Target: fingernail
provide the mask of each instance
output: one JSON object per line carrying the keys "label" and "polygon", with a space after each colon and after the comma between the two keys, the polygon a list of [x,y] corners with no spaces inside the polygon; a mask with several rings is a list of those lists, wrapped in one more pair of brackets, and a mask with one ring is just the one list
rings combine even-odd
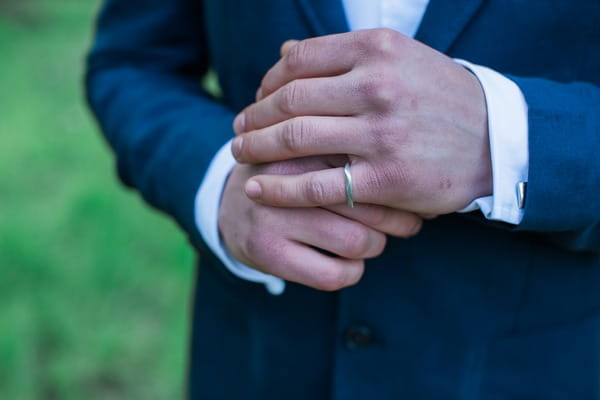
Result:
{"label": "fingernail", "polygon": [[244,137],[238,137],[233,140],[231,147],[232,152],[233,156],[237,159],[239,159],[242,149]]}
{"label": "fingernail", "polygon": [[242,111],[242,113],[238,114],[234,121],[233,126],[234,130],[236,134],[240,134],[244,132],[245,128],[245,115]]}
{"label": "fingernail", "polygon": [[260,185],[257,181],[253,180],[249,180],[246,184],[245,187],[245,191],[249,198],[258,198],[260,197],[262,193],[262,189]]}

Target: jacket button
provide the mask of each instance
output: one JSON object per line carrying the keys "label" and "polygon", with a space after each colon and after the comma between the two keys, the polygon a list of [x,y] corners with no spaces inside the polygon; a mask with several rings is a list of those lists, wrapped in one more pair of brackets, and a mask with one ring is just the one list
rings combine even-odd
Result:
{"label": "jacket button", "polygon": [[373,337],[372,330],[368,326],[362,325],[355,325],[348,328],[345,332],[343,338],[345,347],[349,350],[354,350],[359,348],[363,348],[369,346],[373,341]]}

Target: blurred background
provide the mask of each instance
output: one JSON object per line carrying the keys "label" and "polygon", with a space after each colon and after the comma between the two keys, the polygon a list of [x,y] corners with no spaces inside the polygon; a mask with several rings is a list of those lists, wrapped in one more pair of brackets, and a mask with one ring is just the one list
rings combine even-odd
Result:
{"label": "blurred background", "polygon": [[115,177],[112,156],[84,104],[81,84],[85,52],[89,47],[99,0],[0,0],[0,400],[77,399],[173,399],[182,397],[186,358],[188,300],[192,285],[194,256],[184,237],[170,220],[144,206],[137,195],[122,188]]}

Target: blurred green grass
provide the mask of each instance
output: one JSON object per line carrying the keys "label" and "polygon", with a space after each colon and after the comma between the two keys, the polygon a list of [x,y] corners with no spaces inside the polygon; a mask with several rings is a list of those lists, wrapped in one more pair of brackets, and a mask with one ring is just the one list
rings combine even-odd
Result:
{"label": "blurred green grass", "polygon": [[144,207],[137,195],[123,189],[115,178],[112,157],[84,105],[81,83],[84,53],[88,48],[98,2],[90,0],[29,0],[26,6],[13,15],[0,8],[0,215],[0,400],[37,399],[173,399],[182,397],[186,358],[188,301],[192,284],[194,256],[183,236],[169,220]]}

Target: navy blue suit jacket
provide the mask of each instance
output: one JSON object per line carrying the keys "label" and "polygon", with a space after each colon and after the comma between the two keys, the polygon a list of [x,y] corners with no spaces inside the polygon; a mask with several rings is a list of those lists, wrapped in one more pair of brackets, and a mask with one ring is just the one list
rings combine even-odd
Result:
{"label": "navy blue suit jacket", "polygon": [[[360,284],[336,293],[323,293],[290,283],[283,296],[271,297],[261,285],[242,281],[229,274],[204,246],[193,221],[194,197],[212,156],[232,136],[231,117],[251,102],[264,72],[278,59],[279,45],[284,41],[348,30],[340,0],[106,0],[98,23],[96,40],[89,58],[86,80],[88,99],[111,146],[115,149],[119,175],[126,184],[138,189],[149,203],[177,219],[201,254],[194,311],[189,386],[190,398],[227,399],[598,399],[600,395],[600,1],[594,0],[431,0],[416,38],[451,56],[488,66],[510,77],[520,86],[529,106],[529,186],[524,221],[517,227],[487,221],[478,214],[445,216],[426,223],[421,234],[410,240],[391,240],[383,256],[370,262]],[[217,100],[203,90],[199,81],[210,66],[217,72],[224,96]]]}

